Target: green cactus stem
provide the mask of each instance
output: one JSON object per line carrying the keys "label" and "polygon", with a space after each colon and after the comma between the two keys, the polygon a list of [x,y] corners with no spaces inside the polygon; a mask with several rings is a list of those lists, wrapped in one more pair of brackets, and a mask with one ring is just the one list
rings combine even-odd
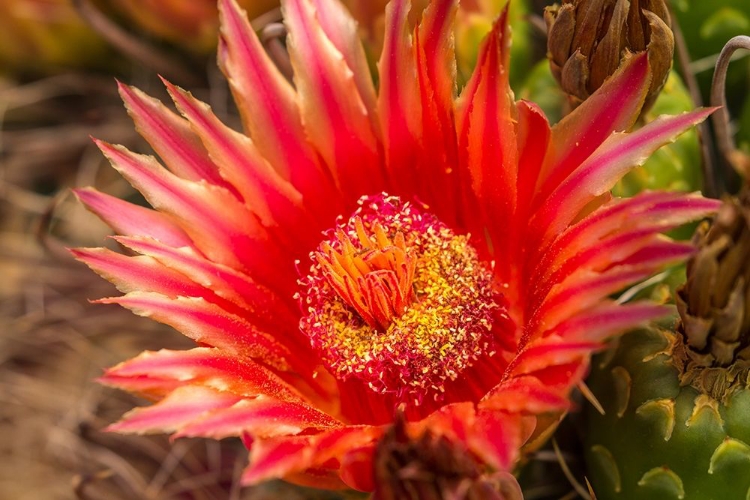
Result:
{"label": "green cactus stem", "polygon": [[676,299],[679,316],[673,329],[665,325],[632,332],[622,338],[618,347],[598,360],[589,379],[590,387],[605,409],[605,416],[592,409],[587,411],[586,455],[589,479],[599,500],[717,500],[750,499],[750,258],[750,191],[746,190],[739,197],[725,202],[711,225],[700,226],[695,237],[700,249],[687,266],[687,282],[677,290]]}

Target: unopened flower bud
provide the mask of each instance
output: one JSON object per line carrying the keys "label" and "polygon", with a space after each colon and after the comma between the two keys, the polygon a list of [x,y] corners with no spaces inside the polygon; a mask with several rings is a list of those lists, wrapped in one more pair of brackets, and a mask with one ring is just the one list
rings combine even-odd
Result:
{"label": "unopened flower bud", "polygon": [[677,291],[677,305],[681,320],[678,329],[681,335],[674,349],[674,358],[680,372],[682,385],[692,385],[698,390],[722,402],[737,389],[750,387],[750,286],[750,260],[746,257],[750,251],[750,190],[746,188],[738,197],[726,199],[711,225],[705,224],[698,229],[695,239],[699,249],[687,265],[687,283]]}
{"label": "unopened flower bud", "polygon": [[648,51],[652,75],[652,83],[647,95],[644,110],[649,109],[665,82],[671,67],[674,48],[674,39],[670,26],[670,17],[664,0],[564,0],[561,6],[556,4],[546,9],[545,16],[548,32],[548,56],[553,74],[565,92],[570,95],[576,104],[584,100],[602,85],[605,80],[616,71],[622,60],[637,52]]}
{"label": "unopened flower bud", "polygon": [[395,423],[380,441],[376,450],[374,469],[376,485],[372,500],[441,500],[449,498],[459,500],[522,500],[522,494],[518,484],[510,473],[487,473],[471,456],[469,452],[444,437],[427,430],[415,437],[410,434],[403,415],[399,414]]}

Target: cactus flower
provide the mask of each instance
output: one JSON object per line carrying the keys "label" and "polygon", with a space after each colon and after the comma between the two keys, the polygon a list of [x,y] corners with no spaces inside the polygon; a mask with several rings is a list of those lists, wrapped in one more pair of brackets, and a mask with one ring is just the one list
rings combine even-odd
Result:
{"label": "cactus flower", "polygon": [[137,127],[162,160],[97,140],[114,167],[145,196],[153,209],[137,206],[88,188],[76,191],[83,203],[113,227],[129,256],[101,248],[74,250],[75,255],[125,293],[99,302],[120,305],[175,328],[198,343],[193,350],[146,352],[106,371],[101,382],[143,395],[156,404],[131,411],[109,429],[122,432],[169,432],[175,436],[242,437],[251,452],[244,484],[276,478],[319,487],[374,488],[373,450],[398,413],[405,419],[403,433],[416,438],[429,429],[430,436],[467,455],[481,469],[508,474],[518,462],[523,448],[542,440],[569,405],[568,396],[587,370],[589,357],[607,338],[664,314],[665,308],[651,303],[617,304],[609,295],[691,254],[692,246],[670,240],[659,233],[715,210],[716,203],[696,195],[650,192],[625,200],[610,197],[609,190],[622,175],[710,113],[710,109],[661,118],[629,134],[651,83],[646,55],[634,56],[582,105],[552,128],[535,103],[514,100],[508,84],[509,35],[506,10],[483,42],[474,74],[457,97],[452,25],[458,1],[433,1],[413,32],[408,25],[409,1],[395,0],[387,7],[377,87],[374,83],[353,20],[336,0],[284,0],[294,86],[276,70],[235,0],[221,0],[220,60],[242,117],[243,133],[227,127],[204,102],[166,82],[179,114],[138,90],[122,85],[119,90]]}

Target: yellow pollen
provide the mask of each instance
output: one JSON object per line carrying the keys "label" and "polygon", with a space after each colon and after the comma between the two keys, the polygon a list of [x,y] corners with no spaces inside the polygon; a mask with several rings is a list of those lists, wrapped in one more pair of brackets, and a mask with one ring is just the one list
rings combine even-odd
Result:
{"label": "yellow pollen", "polygon": [[341,226],[311,255],[313,262],[309,275],[302,281],[301,303],[305,314],[299,325],[335,376],[344,379],[356,377],[362,380],[374,391],[395,393],[398,399],[405,401],[431,394],[436,398],[443,394],[446,380],[454,380],[480,357],[493,352],[491,331],[497,309],[491,268],[480,260],[468,237],[456,234],[430,214],[425,214],[393,197],[374,197],[362,202],[360,210],[345,224]]}

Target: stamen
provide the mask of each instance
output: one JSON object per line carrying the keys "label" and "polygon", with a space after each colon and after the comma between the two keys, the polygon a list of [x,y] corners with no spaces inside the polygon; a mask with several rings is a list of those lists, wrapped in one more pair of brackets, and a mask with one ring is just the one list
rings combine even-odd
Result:
{"label": "stamen", "polygon": [[375,222],[372,227],[373,238],[369,235],[360,217],[355,217],[354,222],[359,248],[353,244],[346,232],[340,229],[336,233],[336,242],[341,252],[336,251],[328,241],[321,244],[321,251],[315,253],[316,258],[329,284],[349,306],[353,307],[371,327],[380,330],[386,330],[393,320],[404,313],[413,296],[412,283],[416,266],[416,259],[409,255],[403,233],[397,232],[392,242],[380,223]]}
{"label": "stamen", "polygon": [[309,275],[300,281],[302,288],[299,297],[305,315],[299,325],[335,376],[344,379],[357,376],[375,391],[395,393],[400,400],[419,400],[429,393],[439,399],[446,380],[453,380],[481,356],[493,354],[491,330],[497,308],[490,267],[480,261],[467,236],[458,235],[435,218],[396,198],[383,195],[363,198],[356,213],[347,221],[328,233],[328,237],[311,256],[312,264]]}

